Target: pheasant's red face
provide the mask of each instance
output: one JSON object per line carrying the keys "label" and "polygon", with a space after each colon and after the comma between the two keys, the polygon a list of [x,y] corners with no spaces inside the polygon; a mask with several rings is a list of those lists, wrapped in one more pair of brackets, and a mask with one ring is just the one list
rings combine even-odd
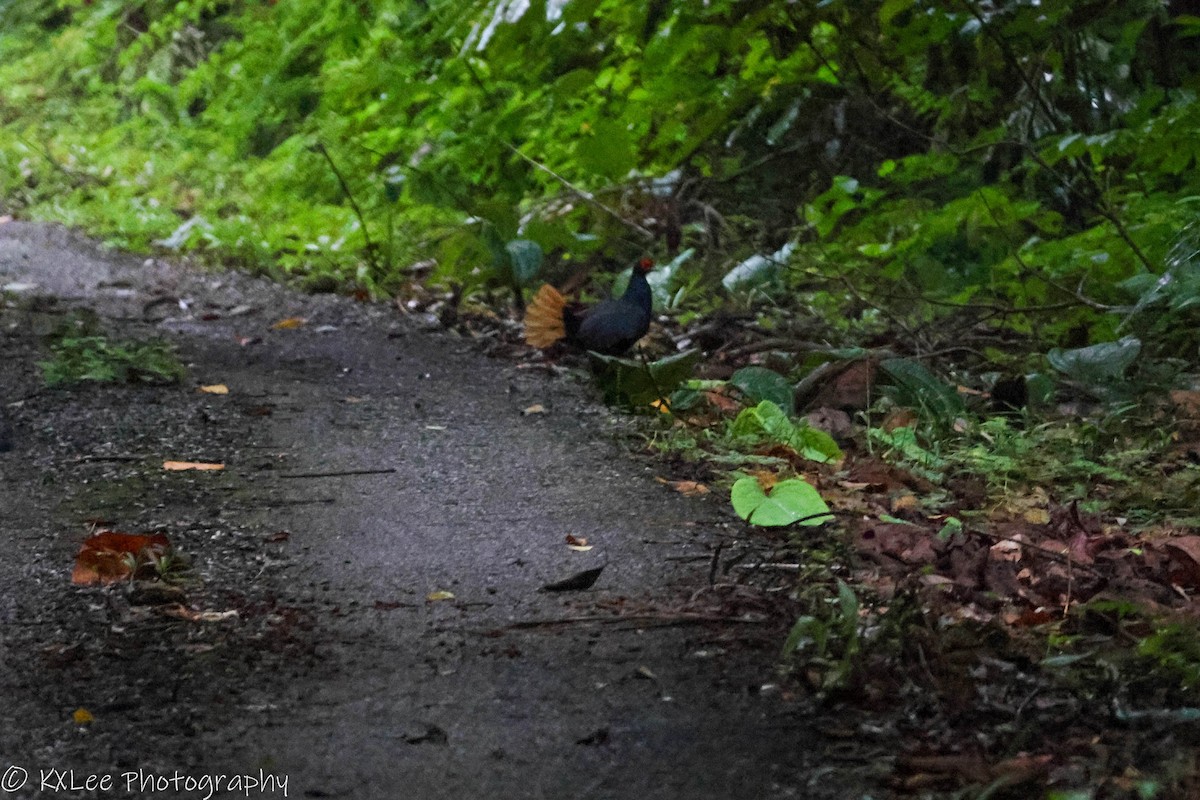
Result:
{"label": "pheasant's red face", "polygon": [[654,267],[655,263],[651,258],[642,258],[638,264],[638,269],[643,273],[650,271]]}

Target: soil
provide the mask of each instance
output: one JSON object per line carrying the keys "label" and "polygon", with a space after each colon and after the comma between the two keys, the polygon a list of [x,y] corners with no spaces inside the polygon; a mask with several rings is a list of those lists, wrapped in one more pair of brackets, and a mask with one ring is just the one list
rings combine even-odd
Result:
{"label": "soil", "polygon": [[[246,275],[115,253],[57,227],[11,222],[0,226],[0,350],[2,354],[0,444],[0,617],[0,772],[13,797],[662,798],[851,798],[889,767],[872,759],[871,729],[808,707],[777,680],[781,619],[738,600],[737,588],[712,584],[708,566],[713,549],[750,535],[719,498],[685,498],[656,482],[654,465],[630,455],[628,424],[596,402],[587,383],[484,357],[476,344],[386,306],[300,292]],[[48,359],[47,333],[88,319],[114,341],[167,339],[177,350],[189,376],[179,384],[45,387],[37,362]],[[187,563],[161,580],[78,587],[70,582],[75,556],[87,535],[98,528],[164,534]],[[538,591],[545,585],[603,565],[593,588],[569,592]],[[223,463],[221,471],[165,471],[166,460]],[[591,551],[571,550],[566,535],[586,538]],[[227,385],[227,396],[198,391],[210,383]],[[304,318],[297,328],[272,327],[291,317]],[[224,776],[219,792],[204,776]]]}

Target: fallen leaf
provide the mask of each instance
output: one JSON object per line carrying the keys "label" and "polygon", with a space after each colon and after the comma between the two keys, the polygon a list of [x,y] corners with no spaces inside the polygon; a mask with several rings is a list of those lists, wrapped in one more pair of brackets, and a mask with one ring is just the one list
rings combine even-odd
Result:
{"label": "fallen leaf", "polygon": [[95,718],[92,713],[85,708],[81,707],[75,710],[72,715],[74,723],[78,725],[84,725],[93,722]]}
{"label": "fallen leaf", "polygon": [[143,535],[111,531],[103,531],[86,539],[80,547],[72,574],[72,582],[78,585],[107,584],[129,577],[139,565],[146,562],[150,556],[161,556],[169,549],[170,543],[166,536],[161,534]]}
{"label": "fallen leaf", "polygon": [[302,317],[290,317],[281,320],[275,323],[270,327],[274,330],[287,330],[300,328],[307,323],[307,319]]}
{"label": "fallen leaf", "polygon": [[657,478],[660,482],[687,497],[694,497],[706,495],[710,492],[709,487],[702,483],[691,480],[680,480],[672,481],[661,478]]}
{"label": "fallen leaf", "polygon": [[264,541],[271,543],[275,543],[287,541],[290,537],[290,533],[285,530],[283,531],[279,531],[264,538]]}
{"label": "fallen leaf", "polygon": [[430,593],[426,596],[426,600],[430,602],[434,602],[454,599],[455,595],[451,592],[443,590],[439,590]]}
{"label": "fallen leaf", "polygon": [[229,391],[228,387],[223,384],[215,384],[211,385],[199,386],[199,391],[206,393],[218,395],[227,395]]}
{"label": "fallen leaf", "polygon": [[770,492],[773,487],[779,483],[779,477],[775,474],[771,472],[763,470],[755,471],[749,473],[750,477],[754,477],[764,492]]}
{"label": "fallen leaf", "polygon": [[531,405],[521,411],[522,416],[526,416],[536,414],[543,414],[547,413],[546,408],[541,403]]}
{"label": "fallen leaf", "polygon": [[914,427],[919,420],[917,413],[911,409],[902,407],[894,409],[886,416],[881,425],[884,430],[890,433],[902,427]]}
{"label": "fallen leaf", "polygon": [[210,471],[223,470],[226,465],[219,463],[197,462],[169,461],[163,462],[163,469],[169,471],[186,471],[191,470]]}
{"label": "fallen leaf", "polygon": [[552,592],[573,591],[580,591],[588,589],[594,585],[604,568],[603,564],[601,567],[591,569],[579,572],[563,580],[547,584],[541,587],[540,591]]}
{"label": "fallen leaf", "polygon": [[1018,541],[1006,540],[1002,540],[990,546],[989,551],[992,560],[1002,562],[1013,562],[1022,560],[1022,544]]}
{"label": "fallen leaf", "polygon": [[1047,509],[1041,508],[1033,508],[1025,511],[1023,517],[1026,522],[1035,525],[1045,525],[1049,523],[1051,519],[1050,513]]}
{"label": "fallen leaf", "polygon": [[569,533],[565,538],[568,548],[574,551],[581,552],[586,552],[592,550],[593,546],[589,545],[586,537],[577,537]]}
{"label": "fallen leaf", "polygon": [[720,412],[732,414],[738,412],[741,408],[741,404],[736,400],[716,390],[704,391],[704,396],[709,403]]}

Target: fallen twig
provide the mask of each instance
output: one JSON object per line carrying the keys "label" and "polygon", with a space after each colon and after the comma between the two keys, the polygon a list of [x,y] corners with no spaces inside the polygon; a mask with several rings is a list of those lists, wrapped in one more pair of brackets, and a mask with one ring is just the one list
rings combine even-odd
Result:
{"label": "fallen twig", "polygon": [[290,479],[309,478],[320,478],[365,475],[387,474],[396,473],[396,468],[381,468],[377,469],[364,469],[318,472],[296,473],[286,473],[278,475],[278,477]]}

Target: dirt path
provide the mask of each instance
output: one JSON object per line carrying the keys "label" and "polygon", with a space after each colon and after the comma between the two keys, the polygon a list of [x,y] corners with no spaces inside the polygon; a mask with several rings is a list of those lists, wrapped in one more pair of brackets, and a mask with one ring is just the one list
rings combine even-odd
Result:
{"label": "dirt path", "polygon": [[[0,534],[9,551],[0,564],[0,692],[0,772],[15,764],[31,772],[18,797],[205,797],[204,786],[127,791],[129,776],[286,775],[288,797],[391,798],[603,798],[856,797],[854,776],[823,768],[821,726],[771,690],[775,634],[750,621],[683,625],[679,610],[724,617],[743,615],[708,588],[707,552],[739,531],[719,505],[676,497],[612,440],[622,428],[578,386],[484,358],[464,339],[421,332],[391,311],[338,298],[297,294],[261,281],[106,253],[54,227],[0,224],[0,284],[16,290],[0,310],[1,396],[13,424],[12,449],[0,455]],[[190,372],[182,387],[41,389],[35,362],[47,355],[39,337],[84,308],[115,338],[165,337],[177,346]],[[155,606],[123,589],[75,588],[68,583],[74,552],[96,518],[124,531],[164,531],[193,564],[180,606]],[[606,563],[593,590],[560,594],[537,592],[543,584]],[[45,770],[72,770],[74,782],[110,775],[114,786],[92,793],[38,780]],[[223,473],[164,473],[164,459],[224,462]],[[218,621],[180,619],[163,611],[181,608],[225,615]],[[594,550],[574,553],[563,543],[567,533],[588,538]],[[271,330],[271,323],[293,315],[308,319],[298,330]],[[198,384],[227,383],[229,396],[201,394]],[[77,707],[95,714],[88,726],[71,721]],[[639,615],[621,622],[578,621],[617,614]],[[427,601],[437,591],[453,592],[454,599]],[[284,797],[280,787],[249,795]],[[522,415],[534,403],[549,413]]]}

